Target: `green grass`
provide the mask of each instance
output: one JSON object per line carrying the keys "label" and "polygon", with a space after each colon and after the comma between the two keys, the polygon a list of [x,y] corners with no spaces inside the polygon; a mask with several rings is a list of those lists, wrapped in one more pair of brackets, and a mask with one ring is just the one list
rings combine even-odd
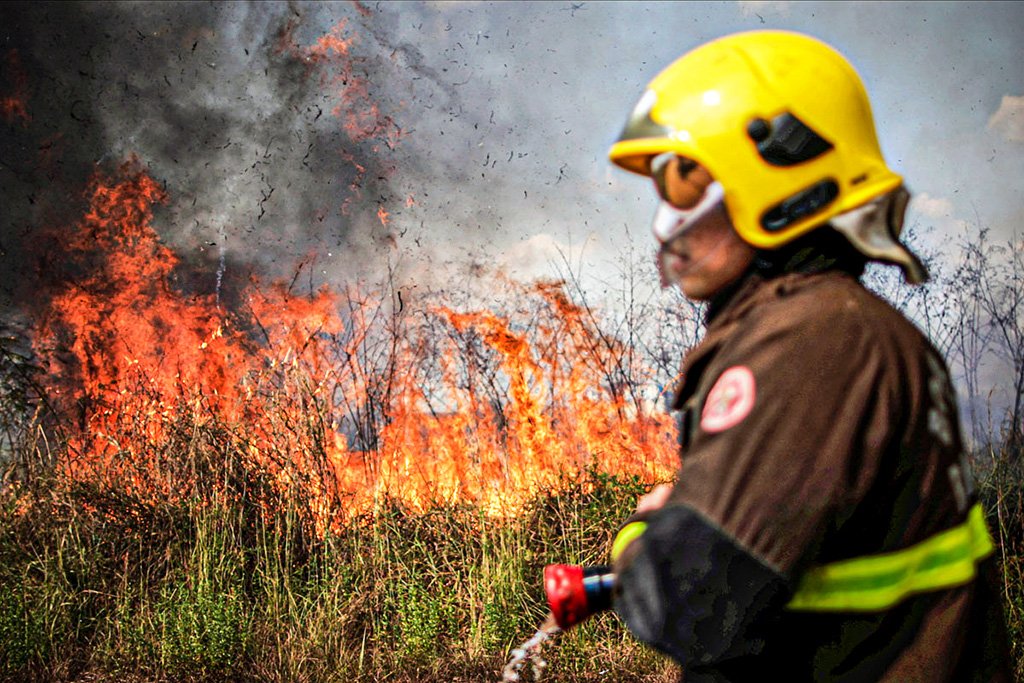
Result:
{"label": "green grass", "polygon": [[993,445],[981,450],[972,464],[977,477],[978,495],[986,510],[989,528],[995,539],[999,558],[1003,606],[1007,622],[1015,680],[1024,680],[1024,456],[1018,439],[1006,438],[1002,444]]}
{"label": "green grass", "polygon": [[[545,614],[541,582],[543,565],[553,562],[593,563],[605,558],[614,522],[623,518],[644,488],[637,482],[594,475],[595,489],[572,488],[561,495],[539,499],[515,520],[494,520],[471,508],[454,507],[413,515],[394,505],[372,518],[356,520],[338,533],[317,539],[302,530],[299,511],[286,506],[268,518],[244,500],[153,504],[95,488],[48,485],[21,497],[20,506],[5,505],[0,531],[0,674],[9,681],[115,680],[162,681],[409,681],[498,680],[509,650],[534,632]],[[631,639],[614,614],[602,616],[562,637],[548,655],[560,681],[607,680],[607,672],[617,671],[615,680],[663,680],[672,667]]]}

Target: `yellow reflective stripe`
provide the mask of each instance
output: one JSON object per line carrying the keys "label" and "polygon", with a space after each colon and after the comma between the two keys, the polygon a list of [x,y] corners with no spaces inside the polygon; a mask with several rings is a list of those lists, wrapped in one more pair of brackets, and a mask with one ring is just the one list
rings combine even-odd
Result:
{"label": "yellow reflective stripe", "polygon": [[811,568],[801,579],[794,596],[786,608],[798,611],[878,611],[890,608],[912,594],[939,590],[964,584],[976,576],[976,563],[993,552],[994,544],[986,525],[981,504],[975,504],[970,510],[964,523],[933,536],[909,548],[897,552],[851,559]]}
{"label": "yellow reflective stripe", "polygon": [[616,561],[628,545],[644,533],[647,527],[647,522],[638,521],[629,523],[619,531],[613,543],[611,551],[611,557],[612,563]]}

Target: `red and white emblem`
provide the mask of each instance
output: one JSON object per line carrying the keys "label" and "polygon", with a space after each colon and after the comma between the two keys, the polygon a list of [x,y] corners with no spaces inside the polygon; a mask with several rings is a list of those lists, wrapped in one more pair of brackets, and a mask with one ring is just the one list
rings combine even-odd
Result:
{"label": "red and white emblem", "polygon": [[743,420],[752,410],[755,400],[755,379],[750,369],[744,366],[734,366],[721,374],[709,393],[703,407],[700,426],[705,432],[716,433],[729,429]]}

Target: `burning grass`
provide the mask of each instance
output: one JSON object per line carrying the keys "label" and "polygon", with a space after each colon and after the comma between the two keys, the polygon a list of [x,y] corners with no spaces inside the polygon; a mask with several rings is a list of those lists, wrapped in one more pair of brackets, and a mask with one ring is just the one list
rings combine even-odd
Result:
{"label": "burning grass", "polygon": [[[176,284],[182,265],[152,230],[153,207],[166,198],[157,183],[130,163],[115,176],[94,178],[82,220],[61,228],[55,284],[31,331],[38,372],[17,384],[35,397],[11,412],[5,444],[11,457],[0,535],[0,647],[5,675],[18,680],[74,680],[86,676],[122,680],[496,680],[507,650],[540,621],[542,567],[552,561],[597,562],[605,559],[611,533],[647,485],[670,478],[675,462],[673,426],[640,390],[655,378],[630,348],[605,331],[594,312],[571,302],[562,284],[505,285],[511,293],[506,310],[459,312],[443,300],[426,298],[391,306],[392,293],[319,290],[297,294],[287,284],[251,282],[229,312],[214,295],[184,294]],[[630,641],[613,617],[603,617],[566,640],[550,658],[564,680],[586,680],[613,666],[619,680],[663,675],[665,664]]]}
{"label": "burning grass", "polygon": [[265,471],[277,492],[300,487],[308,504],[304,518],[322,533],[393,500],[420,512],[442,504],[473,504],[495,514],[512,514],[539,493],[551,491],[591,469],[638,476],[646,482],[669,477],[675,466],[670,421],[638,395],[651,376],[622,343],[605,334],[555,283],[517,289],[509,312],[458,313],[437,301],[418,301],[394,311],[387,296],[321,289],[301,296],[282,283],[250,284],[237,311],[225,312],[210,294],[186,296],[173,287],[178,261],[151,229],[152,206],[165,198],[157,185],[143,172],[127,164],[117,179],[95,178],[86,217],[63,234],[65,277],[60,279],[33,335],[37,353],[46,364],[44,382],[62,420],[74,419],[61,460],[65,476],[94,483],[112,480],[143,498],[186,498],[198,480],[192,443],[183,455],[166,451],[172,432],[217,423],[223,448],[236,451],[247,470]]}
{"label": "burning grass", "polygon": [[[243,468],[244,455],[219,448],[223,432],[209,424],[200,429],[198,451],[221,463],[220,481],[212,495],[161,501],[112,487],[36,479],[35,488],[8,489],[0,538],[0,655],[6,680],[89,680],[260,681],[496,680],[506,653],[543,618],[540,578],[544,564],[557,561],[599,562],[606,556],[613,519],[622,519],[645,486],[639,480],[591,473],[565,485],[558,495],[540,496],[526,504],[514,520],[497,519],[474,505],[439,506],[425,512],[413,511],[392,500],[336,531],[317,536],[303,521],[305,502],[298,496],[278,496],[276,506],[266,505],[276,486],[266,472],[235,478],[229,473]],[[598,672],[613,671],[615,680],[657,680],[668,671],[666,664],[631,640],[614,616],[605,615],[564,638],[552,652],[551,663],[561,680],[599,680]]]}

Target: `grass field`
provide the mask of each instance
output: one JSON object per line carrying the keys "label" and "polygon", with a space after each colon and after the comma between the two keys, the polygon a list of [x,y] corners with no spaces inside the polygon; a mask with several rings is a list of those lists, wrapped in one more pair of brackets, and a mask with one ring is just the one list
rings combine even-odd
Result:
{"label": "grass field", "polygon": [[[534,632],[545,614],[541,583],[543,565],[552,562],[605,562],[612,520],[622,519],[643,487],[636,482],[597,474],[555,496],[537,499],[513,520],[495,520],[469,507],[442,508],[411,515],[394,506],[353,522],[340,532],[318,539],[302,522],[303,512],[284,502],[271,516],[245,497],[186,500],[171,504],[144,502],[118,491],[40,481],[38,489],[6,494],[0,528],[0,654],[5,680],[232,681],[497,681],[509,650]],[[664,680],[671,667],[631,639],[615,616],[607,613],[558,639],[547,655],[559,681]]]}
{"label": "grass field", "polygon": [[[223,471],[219,482],[198,482],[194,496],[175,501],[142,500],[126,491],[40,477],[25,485],[4,489],[0,525],[0,678],[14,681],[498,681],[509,650],[534,632],[545,614],[541,580],[544,565],[551,562],[604,563],[615,524],[628,514],[637,496],[647,488],[639,480],[589,472],[554,495],[537,497],[513,518],[497,519],[471,506],[451,506],[413,513],[387,502],[374,515],[355,518],[338,531],[321,536],[309,521],[308,498],[278,493],[273,507],[265,494],[274,488],[257,473],[237,474],[232,478]],[[552,681],[670,681],[676,675],[670,664],[632,639],[616,616],[606,612],[561,637],[546,651]],[[989,518],[1001,544],[1008,611],[1017,661],[1021,662],[1022,563],[1007,535],[1013,533],[1006,515]]]}

